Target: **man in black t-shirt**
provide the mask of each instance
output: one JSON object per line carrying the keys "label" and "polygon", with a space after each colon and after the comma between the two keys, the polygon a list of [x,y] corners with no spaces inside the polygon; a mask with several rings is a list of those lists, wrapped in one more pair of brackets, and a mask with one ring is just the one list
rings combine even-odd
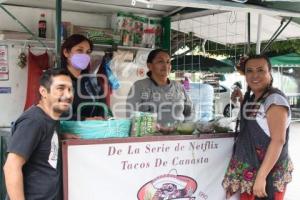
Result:
{"label": "man in black t-shirt", "polygon": [[8,147],[8,154],[6,162],[4,166],[5,181],[8,195],[11,200],[34,200],[38,199],[47,200],[52,200],[57,199],[60,187],[60,168],[58,162],[58,155],[59,149],[58,136],[56,130],[58,124],[58,120],[62,113],[68,110],[71,106],[73,98],[73,89],[71,79],[66,71],[59,69],[50,69],[41,75],[39,91],[40,99],[38,104],[33,106],[27,110],[17,119],[12,128],[12,135]]}

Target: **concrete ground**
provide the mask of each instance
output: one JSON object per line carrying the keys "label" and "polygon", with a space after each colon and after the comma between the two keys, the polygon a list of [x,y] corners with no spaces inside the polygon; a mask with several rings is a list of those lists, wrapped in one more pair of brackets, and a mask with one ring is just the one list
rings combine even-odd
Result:
{"label": "concrete ground", "polygon": [[287,185],[287,192],[286,190],[285,200],[300,200],[300,151],[300,122],[294,122],[291,124],[290,131],[289,148],[289,152],[294,165],[293,179],[291,183]]}

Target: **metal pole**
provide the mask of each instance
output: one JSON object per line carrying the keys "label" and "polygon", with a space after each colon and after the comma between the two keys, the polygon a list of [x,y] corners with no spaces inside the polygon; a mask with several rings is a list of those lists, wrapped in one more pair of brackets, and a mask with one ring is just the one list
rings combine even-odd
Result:
{"label": "metal pole", "polygon": [[276,35],[275,33],[270,40],[269,40],[267,44],[262,51],[262,53],[265,53],[266,51],[274,41],[281,33],[288,25],[292,20],[292,17],[290,17],[287,23],[283,26],[282,27],[282,23],[280,26],[276,32],[275,31]]}
{"label": "metal pole", "polygon": [[262,20],[262,16],[260,13],[258,16],[258,24],[257,35],[256,50],[256,54],[258,55],[260,54],[261,44],[261,36]]}
{"label": "metal pole", "polygon": [[61,66],[61,23],[62,25],[61,21],[62,5],[62,0],[56,0],[56,32],[55,37],[56,43],[55,41],[56,58],[56,68],[60,68]]}
{"label": "metal pole", "polygon": [[247,55],[251,54],[250,53],[250,49],[251,37],[251,17],[250,13],[247,13],[247,27],[248,35],[247,33],[248,38],[247,45]]}

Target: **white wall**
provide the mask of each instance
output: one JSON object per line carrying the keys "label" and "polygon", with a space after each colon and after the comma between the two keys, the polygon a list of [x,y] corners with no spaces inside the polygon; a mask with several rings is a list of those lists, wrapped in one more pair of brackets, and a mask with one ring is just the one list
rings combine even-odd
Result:
{"label": "white wall", "polygon": [[[22,69],[17,66],[17,58],[19,53],[19,49],[14,48],[13,49],[9,43],[8,51],[9,63],[9,81],[0,81],[0,87],[11,87],[11,94],[0,94],[0,103],[1,107],[0,112],[0,127],[9,126],[11,122],[15,120],[22,112],[25,104],[25,99],[27,83],[27,67]],[[0,44],[4,44],[3,43],[0,42]]]}

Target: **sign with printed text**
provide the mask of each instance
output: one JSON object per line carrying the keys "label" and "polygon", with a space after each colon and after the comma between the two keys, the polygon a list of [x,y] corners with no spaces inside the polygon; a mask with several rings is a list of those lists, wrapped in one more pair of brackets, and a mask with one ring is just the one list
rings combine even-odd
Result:
{"label": "sign with printed text", "polygon": [[169,199],[194,200],[218,200],[225,199],[225,192],[221,185],[222,180],[229,162],[232,152],[233,142],[233,138],[214,138],[210,139],[197,139],[156,141],[142,142],[128,142],[104,144],[72,145],[68,146],[67,155],[68,173],[68,182],[67,187],[69,200],[79,200],[83,199],[96,200],[100,199],[121,200],[165,200]]}
{"label": "sign with printed text", "polygon": [[11,87],[0,87],[0,94],[10,94],[11,92]]}
{"label": "sign with printed text", "polygon": [[8,60],[8,46],[6,45],[0,45],[0,81],[3,80],[8,80],[9,78]]}

